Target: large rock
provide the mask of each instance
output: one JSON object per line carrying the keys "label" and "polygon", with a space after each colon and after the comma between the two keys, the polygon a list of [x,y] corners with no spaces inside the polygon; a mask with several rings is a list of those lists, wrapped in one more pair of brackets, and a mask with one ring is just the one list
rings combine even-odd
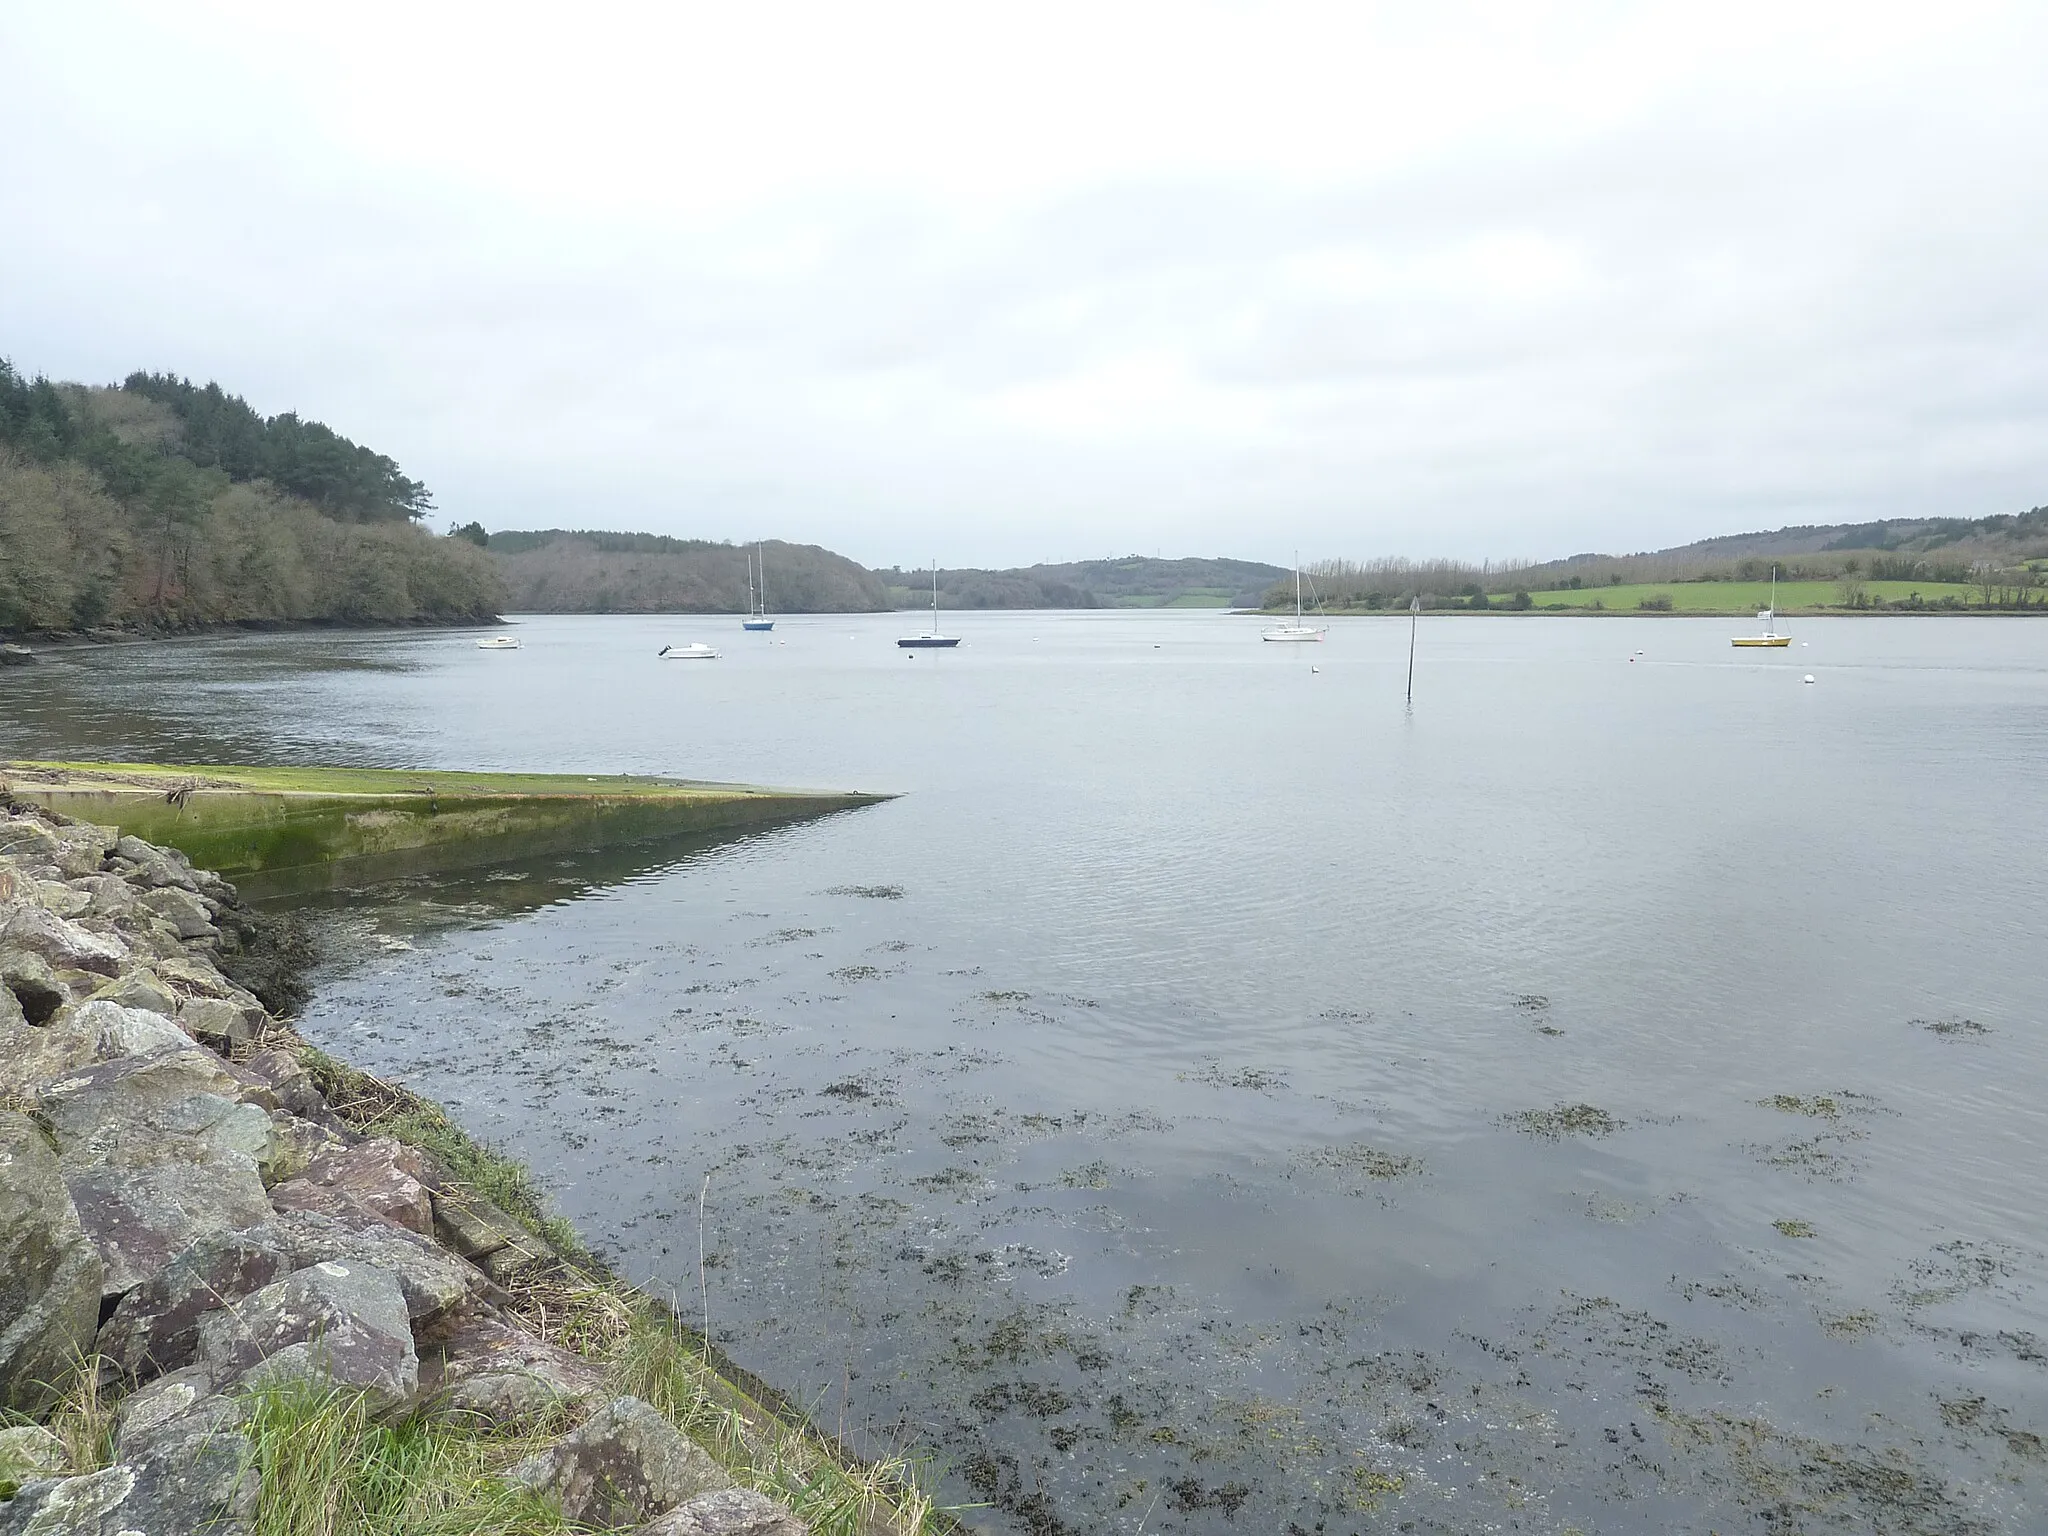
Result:
{"label": "large rock", "polygon": [[35,881],[34,897],[44,909],[62,918],[71,919],[85,915],[91,906],[91,897],[60,881]]}
{"label": "large rock", "polygon": [[188,998],[175,1008],[178,1021],[192,1037],[225,1054],[254,1041],[265,1019],[263,1010],[236,1002],[213,998]]}
{"label": "large rock", "polygon": [[56,865],[62,846],[57,836],[57,829],[35,817],[27,816],[0,815],[0,856],[10,856],[26,868],[52,867]]}
{"label": "large rock", "polygon": [[[88,1001],[107,1001],[127,1007],[139,1008],[173,1018],[179,1013],[180,1001],[147,969],[137,968],[104,985],[94,992]],[[120,886],[120,881],[112,881],[113,885]]]}
{"label": "large rock", "polygon": [[129,958],[129,948],[119,940],[89,930],[38,905],[16,905],[0,931],[0,947],[21,949],[40,956],[54,969],[95,972],[110,978],[118,975]]}
{"label": "large rock", "polygon": [[91,1064],[164,1050],[189,1050],[191,1041],[165,1016],[104,999],[62,1006],[40,1022],[14,1021],[11,1011],[0,1012],[0,1088],[22,1095],[35,1095]]}
{"label": "large rock", "polygon": [[664,1513],[701,1494],[730,1486],[730,1480],[708,1453],[680,1433],[652,1406],[637,1398],[621,1396],[560,1442],[511,1468],[507,1476],[558,1503],[569,1521],[601,1526],[629,1525]]}
{"label": "large rock", "polygon": [[198,1356],[215,1380],[262,1387],[300,1378],[368,1395],[376,1412],[396,1407],[410,1399],[417,1390],[418,1366],[405,1299],[394,1277],[372,1265],[325,1262],[295,1273],[226,1308],[206,1314],[198,1328]]}
{"label": "large rock", "polygon": [[134,910],[138,899],[135,889],[116,875],[97,874],[73,881],[74,886],[90,897],[92,915],[111,920],[121,919]]}
{"label": "large rock", "polygon": [[343,1216],[355,1207],[427,1237],[434,1233],[433,1207],[427,1189],[408,1168],[407,1149],[393,1139],[377,1137],[350,1147],[332,1149],[315,1158],[301,1175],[273,1188],[272,1201],[277,1208]]}
{"label": "large rock", "polygon": [[528,1236],[524,1227],[514,1218],[493,1203],[473,1193],[457,1189],[443,1189],[432,1196],[435,1235],[446,1246],[473,1262],[480,1262],[487,1257]]}
{"label": "large rock", "polygon": [[302,1062],[289,1050],[271,1049],[257,1052],[240,1064],[243,1073],[267,1082],[276,1094],[280,1107],[299,1118],[310,1121],[336,1134],[344,1141],[352,1141],[356,1135],[334,1113]]}
{"label": "large rock", "polygon": [[110,1000],[88,1001],[78,1007],[77,1017],[80,1027],[91,1034],[94,1061],[108,1061],[160,1051],[184,1051],[189,1037],[165,1014],[141,1008],[125,1006]]}
{"label": "large rock", "polygon": [[159,848],[132,836],[120,837],[114,849],[115,856],[134,866],[128,873],[131,883],[152,888],[174,887],[190,891],[197,889],[189,859],[176,849]]}
{"label": "large rock", "polygon": [[348,1145],[337,1133],[326,1126],[300,1118],[278,1108],[270,1115],[273,1131],[273,1157],[264,1170],[266,1179],[273,1184],[292,1179],[305,1171],[318,1156],[330,1150]]}
{"label": "large rock", "polygon": [[63,1180],[58,1158],[26,1115],[0,1111],[0,1407],[33,1414],[47,1410],[59,1395],[53,1384],[64,1383],[73,1362],[89,1352],[97,1325],[102,1283],[102,1262],[81,1224]]}
{"label": "large rock", "polygon": [[141,1168],[99,1166],[65,1174],[80,1221],[103,1261],[103,1295],[120,1296],[162,1270],[174,1257],[205,1237],[257,1225],[272,1213],[257,1167],[246,1158],[225,1157],[203,1162],[171,1162]]}
{"label": "large rock", "polygon": [[[192,1043],[171,1025],[175,1041],[145,1054],[98,1061],[47,1085],[39,1096],[40,1106],[56,1136],[67,1172],[88,1167],[135,1167],[171,1162],[205,1162],[240,1157],[253,1169],[270,1157],[272,1132],[266,1110],[239,1102],[241,1086],[215,1055]],[[95,1055],[102,1043],[123,1044],[134,1017],[149,1017],[108,1004],[89,1004],[79,1011],[81,1019],[101,1008],[95,1028]],[[130,1015],[117,1028],[109,1014]]]}
{"label": "large rock", "polygon": [[57,864],[65,880],[77,880],[96,876],[101,870],[107,855],[114,846],[116,835],[113,829],[85,822],[74,821],[67,825],[53,829],[58,843]]}
{"label": "large rock", "polygon": [[131,1379],[142,1382],[189,1365],[196,1355],[198,1324],[204,1314],[235,1302],[288,1275],[294,1266],[284,1244],[260,1232],[222,1231],[202,1237],[124,1295],[99,1332],[96,1349]]}
{"label": "large rock", "polygon": [[211,965],[179,952],[159,961],[151,967],[161,979],[182,995],[214,998],[239,1002],[261,1009],[261,1005],[252,995],[229,980]]}
{"label": "large rock", "polygon": [[47,1022],[70,997],[68,986],[46,959],[39,954],[0,942],[0,983],[16,1000],[28,1022],[37,1025]]}
{"label": "large rock", "polygon": [[218,935],[210,910],[196,894],[173,885],[150,891],[139,899],[141,906],[172,926],[180,939],[195,939]]}
{"label": "large rock", "polygon": [[595,1397],[603,1383],[603,1372],[582,1357],[538,1338],[482,1307],[464,1307],[415,1332],[420,1361],[419,1392],[425,1410],[441,1416],[477,1419],[502,1427],[523,1428],[542,1422],[555,1413]]}
{"label": "large rock", "polygon": [[23,1486],[13,1500],[0,1505],[0,1536],[237,1536],[247,1532],[260,1489],[248,1439],[240,1434],[211,1434],[183,1443],[173,1453],[139,1463],[122,1463],[85,1476],[32,1482]]}
{"label": "large rock", "polygon": [[250,1416],[247,1398],[218,1392],[206,1367],[189,1366],[144,1385],[120,1400],[113,1443],[117,1460],[132,1462],[166,1454],[198,1437],[240,1428]]}
{"label": "large rock", "polygon": [[59,1476],[65,1472],[69,1463],[63,1442],[52,1432],[40,1426],[23,1425],[0,1430],[0,1498],[4,1498],[7,1490],[22,1483]]}
{"label": "large rock", "polygon": [[632,1536],[809,1536],[809,1527],[783,1506],[753,1490],[732,1488],[700,1495],[634,1532]]}
{"label": "large rock", "polygon": [[428,1321],[484,1293],[489,1288],[481,1273],[427,1239],[360,1211],[332,1217],[314,1213],[282,1212],[253,1235],[283,1246],[297,1269],[327,1261],[375,1266],[396,1278],[413,1321]]}

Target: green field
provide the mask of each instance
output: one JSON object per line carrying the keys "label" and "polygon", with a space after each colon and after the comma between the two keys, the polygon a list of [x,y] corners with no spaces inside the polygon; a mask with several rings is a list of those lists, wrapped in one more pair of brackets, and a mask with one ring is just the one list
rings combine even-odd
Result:
{"label": "green field", "polygon": [[[1531,591],[1530,597],[1537,608],[1591,608],[1597,603],[1607,611],[1636,612],[1644,599],[1669,597],[1674,613],[1752,614],[1771,602],[1770,581],[1745,582],[1693,582],[1628,584],[1559,591]],[[1970,584],[1902,581],[1870,581],[1863,584],[1864,593],[1873,605],[1907,603],[1915,593],[1923,604],[1934,607],[1949,598],[1969,607],[1982,606],[1980,590]],[[1778,582],[1777,601],[1780,612],[1792,613],[1845,608],[1841,584],[1835,581]],[[1497,593],[1490,599],[1496,607],[1505,607],[1510,599]]]}

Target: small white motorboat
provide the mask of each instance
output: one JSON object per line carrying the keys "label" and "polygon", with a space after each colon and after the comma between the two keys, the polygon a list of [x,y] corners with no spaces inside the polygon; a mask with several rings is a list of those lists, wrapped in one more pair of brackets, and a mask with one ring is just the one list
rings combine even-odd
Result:
{"label": "small white motorboat", "polygon": [[513,636],[493,636],[480,639],[475,643],[478,649],[494,651],[518,650],[522,648],[520,639]]}
{"label": "small white motorboat", "polygon": [[659,659],[695,659],[700,660],[717,659],[720,653],[711,645],[699,642],[695,642],[679,645],[666,645],[658,654]]}

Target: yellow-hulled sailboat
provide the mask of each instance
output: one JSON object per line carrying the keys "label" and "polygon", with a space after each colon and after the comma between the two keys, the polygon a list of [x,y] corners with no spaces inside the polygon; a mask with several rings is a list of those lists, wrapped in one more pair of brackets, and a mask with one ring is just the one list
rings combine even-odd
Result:
{"label": "yellow-hulled sailboat", "polygon": [[1755,648],[1784,648],[1790,646],[1790,636],[1775,633],[1775,588],[1777,576],[1777,567],[1773,566],[1770,606],[1758,613],[1758,619],[1764,621],[1764,631],[1761,635],[1733,637],[1731,642],[1734,647]]}

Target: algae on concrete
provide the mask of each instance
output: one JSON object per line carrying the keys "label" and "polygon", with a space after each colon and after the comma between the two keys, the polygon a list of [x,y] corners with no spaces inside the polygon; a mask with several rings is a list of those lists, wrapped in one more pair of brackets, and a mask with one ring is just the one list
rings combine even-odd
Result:
{"label": "algae on concrete", "polygon": [[887,795],[790,790],[631,775],[526,774],[331,768],[213,767],[118,763],[0,762],[0,788],[17,798],[178,849],[195,863],[241,882],[257,875],[281,889],[301,889],[529,855],[593,849],[661,837],[798,819],[878,802]]}

